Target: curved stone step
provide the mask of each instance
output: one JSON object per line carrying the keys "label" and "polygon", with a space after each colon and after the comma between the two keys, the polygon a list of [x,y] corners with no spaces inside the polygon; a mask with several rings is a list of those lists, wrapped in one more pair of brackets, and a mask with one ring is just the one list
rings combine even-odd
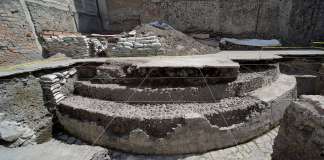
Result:
{"label": "curved stone step", "polygon": [[[57,110],[57,114],[59,121],[67,131],[83,140],[96,144],[126,151],[144,154],[169,154],[200,153],[215,149],[219,149],[237,145],[258,136],[274,127],[278,122],[281,117],[272,117],[276,115],[282,115],[281,112],[289,105],[291,100],[296,97],[296,79],[291,76],[281,75],[272,85],[257,90],[244,97],[236,97],[224,99],[216,103],[155,104],[135,104],[119,103],[108,101],[86,98],[78,96],[72,96],[62,101]],[[267,90],[278,88],[273,94],[269,94]]]}
{"label": "curved stone step", "polygon": [[[224,59],[215,57],[207,57],[201,56],[197,57],[189,56],[184,56],[182,57],[166,57],[136,60],[137,59],[131,60],[112,61],[98,67],[97,68],[97,76],[91,80],[92,83],[103,84],[118,84],[133,85],[137,86],[142,83],[142,85],[159,86],[165,85],[182,86],[191,86],[204,84],[206,80],[210,84],[230,82],[234,81],[238,76],[240,65],[228,59]],[[204,78],[198,78],[200,77],[206,77]],[[144,78],[146,80],[142,82]]]}
{"label": "curved stone step", "polygon": [[[206,86],[206,85],[186,87],[141,87],[129,86],[117,84],[93,84],[87,81],[80,81],[75,83],[75,93],[82,96],[87,97],[120,102],[137,103],[191,103],[195,102],[200,103],[213,102],[220,99],[230,97],[241,96],[248,92],[252,91],[270,84],[278,78],[279,72],[277,66],[268,66],[268,68],[256,72],[252,72],[246,69],[245,69],[244,73],[240,73],[236,81],[230,83],[226,83],[216,84]],[[213,95],[210,95],[212,91]]]}

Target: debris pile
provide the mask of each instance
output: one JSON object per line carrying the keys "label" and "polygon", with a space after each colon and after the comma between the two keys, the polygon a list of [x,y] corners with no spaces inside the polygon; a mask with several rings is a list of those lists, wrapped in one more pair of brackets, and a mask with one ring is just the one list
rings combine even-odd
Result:
{"label": "debris pile", "polygon": [[101,41],[96,38],[97,37],[92,37],[88,38],[88,37],[79,33],[75,33],[55,32],[45,32],[41,35],[44,41],[44,48],[47,54],[46,57],[51,57],[55,55],[60,53],[63,54],[68,57],[75,58],[80,58],[95,57],[100,53],[104,51],[107,47],[107,43],[104,42],[106,41]]}
{"label": "debris pile", "polygon": [[36,136],[34,131],[28,127],[21,124],[13,121],[5,120],[5,114],[1,113],[0,113],[0,143],[5,143],[6,146],[12,148],[23,146],[31,145],[36,144]]}
{"label": "debris pile", "polygon": [[141,56],[145,55],[149,56],[154,55],[169,55],[173,56],[186,55],[193,55],[204,54],[217,53],[219,50],[216,48],[212,47],[202,44],[191,37],[184,34],[167,25],[168,24],[161,25],[157,25],[155,22],[150,24],[145,24],[138,26],[132,31],[119,37],[116,43],[110,43],[111,49],[107,50],[107,55],[114,56]]}

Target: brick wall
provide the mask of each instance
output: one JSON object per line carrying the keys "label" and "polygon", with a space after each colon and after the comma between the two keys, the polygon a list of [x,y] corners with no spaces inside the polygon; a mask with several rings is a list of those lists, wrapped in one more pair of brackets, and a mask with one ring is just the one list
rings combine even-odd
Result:
{"label": "brick wall", "polygon": [[38,59],[42,59],[42,50],[36,35],[38,35],[44,31],[87,32],[97,32],[101,31],[101,24],[98,15],[97,4],[95,0],[16,0],[0,0],[0,66],[3,66],[22,63]]}
{"label": "brick wall", "polygon": [[33,32],[29,22],[27,21],[25,13],[22,5],[19,0],[1,0],[0,3],[0,66],[19,63],[41,58],[41,52],[38,48],[36,38]]}
{"label": "brick wall", "polygon": [[[76,26],[75,21],[73,15],[75,14],[71,11],[70,11],[68,7],[56,7],[48,5],[48,3],[39,3],[29,2],[27,1],[26,3],[36,30],[39,34],[43,31],[59,31],[76,32]],[[68,0],[67,1],[66,3],[68,4]]]}

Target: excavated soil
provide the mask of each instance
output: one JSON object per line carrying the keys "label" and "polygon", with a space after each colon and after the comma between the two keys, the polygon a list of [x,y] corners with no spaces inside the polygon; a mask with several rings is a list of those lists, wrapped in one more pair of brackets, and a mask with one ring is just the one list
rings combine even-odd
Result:
{"label": "excavated soil", "polygon": [[148,24],[144,24],[144,25],[137,26],[134,30],[136,30],[137,34],[148,35],[153,35],[158,36],[160,41],[162,45],[162,49],[164,50],[164,54],[162,55],[173,55],[171,56],[190,55],[209,54],[216,53],[220,51],[218,48],[211,47],[207,45],[201,43],[197,41],[191,37],[185,34],[174,29],[160,29],[152,26]]}

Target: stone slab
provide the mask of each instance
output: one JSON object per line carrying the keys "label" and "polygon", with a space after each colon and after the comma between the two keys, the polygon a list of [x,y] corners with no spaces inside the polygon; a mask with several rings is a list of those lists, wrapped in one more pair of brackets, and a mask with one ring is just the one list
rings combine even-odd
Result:
{"label": "stone slab", "polygon": [[[88,63],[95,62],[102,63],[108,60],[116,59],[121,60],[147,59],[154,58],[160,58],[160,56],[155,57],[142,57],[120,58],[99,58],[77,59],[64,59],[52,61],[47,60],[28,63],[13,66],[3,67],[0,68],[0,77],[5,77],[20,74],[34,72],[42,70],[51,69],[55,68],[66,67],[80,63]],[[226,58],[235,61],[248,61],[273,60],[277,60],[283,58],[279,55],[296,55],[300,56],[315,55],[319,55],[324,56],[324,51],[322,50],[283,50],[278,50],[276,51],[223,51],[219,53],[215,54],[203,55],[202,56],[212,57],[214,56],[218,57],[222,59]]]}
{"label": "stone slab", "polygon": [[282,57],[277,54],[279,54],[278,52],[270,51],[222,51],[217,54],[213,55],[218,57],[231,59],[231,60],[240,62],[249,61],[275,61],[281,59]]}
{"label": "stone slab", "polygon": [[217,54],[214,54],[219,57],[226,58],[230,59],[234,61],[240,61],[238,62],[245,61],[259,61],[278,60],[284,57],[295,57],[293,56],[303,57],[320,56],[324,57],[324,50],[268,50],[264,51],[222,51]]}
{"label": "stone slab", "polygon": [[186,56],[180,57],[177,56],[173,57],[163,57],[154,59],[150,59],[149,61],[142,63],[134,64],[138,68],[239,68],[239,64],[234,62],[229,59],[221,58],[213,56]]}

